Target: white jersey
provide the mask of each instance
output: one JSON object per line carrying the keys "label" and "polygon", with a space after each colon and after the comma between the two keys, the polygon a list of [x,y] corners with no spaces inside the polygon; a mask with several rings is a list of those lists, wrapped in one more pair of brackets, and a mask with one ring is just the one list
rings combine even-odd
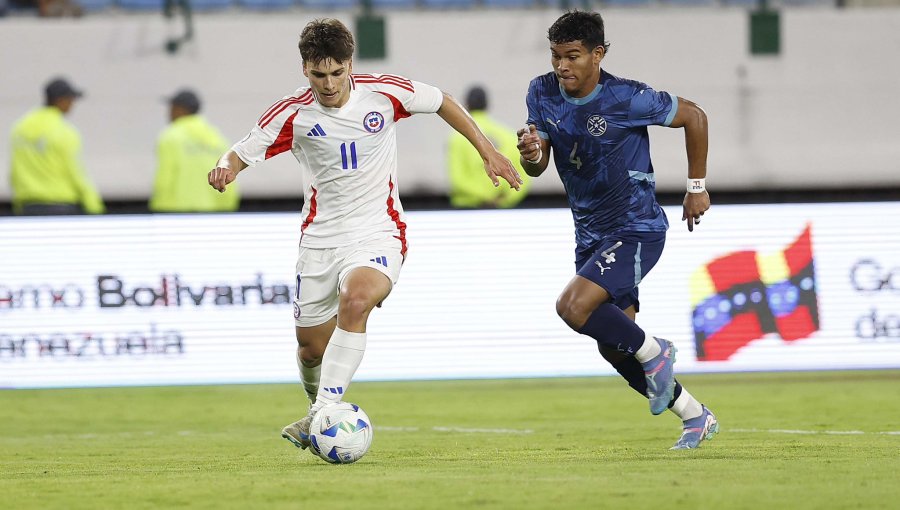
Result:
{"label": "white jersey", "polygon": [[289,150],[310,172],[310,181],[304,193],[305,202],[302,213],[301,245],[312,248],[336,248],[382,233],[395,236],[401,241],[404,254],[406,250],[405,223],[397,185],[397,165],[396,122],[415,113],[434,113],[440,108],[444,94],[437,88],[394,75],[374,74],[355,74],[350,77],[351,92],[348,102],[339,108],[322,107],[310,87],[303,87],[276,103],[265,112],[248,135],[232,148],[245,163],[252,165]]}

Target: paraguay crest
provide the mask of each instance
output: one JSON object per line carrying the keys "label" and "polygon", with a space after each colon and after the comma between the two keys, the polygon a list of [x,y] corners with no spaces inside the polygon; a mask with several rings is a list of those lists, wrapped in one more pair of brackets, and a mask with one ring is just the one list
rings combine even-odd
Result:
{"label": "paraguay crest", "polygon": [[377,133],[383,128],[384,124],[384,118],[382,114],[376,111],[372,111],[367,114],[364,119],[363,123],[366,130],[371,133]]}
{"label": "paraguay crest", "polygon": [[607,129],[607,122],[604,118],[596,114],[589,117],[586,124],[588,132],[593,136],[598,137],[604,134]]}

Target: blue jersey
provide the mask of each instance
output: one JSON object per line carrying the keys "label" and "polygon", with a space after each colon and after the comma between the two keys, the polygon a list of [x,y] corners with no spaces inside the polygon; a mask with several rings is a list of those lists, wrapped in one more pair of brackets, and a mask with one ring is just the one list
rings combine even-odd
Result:
{"label": "blue jersey", "polygon": [[549,140],[555,164],[566,191],[576,227],[576,241],[579,253],[589,250],[604,238],[619,233],[666,232],[668,225],[667,218],[655,198],[655,178],[650,156],[648,125],[670,125],[677,111],[677,97],[665,92],[657,92],[644,83],[619,78],[601,70],[601,81],[589,95],[583,98],[571,98],[562,89],[555,74],[551,72],[531,81],[527,94],[528,124],[534,124],[541,138]]}

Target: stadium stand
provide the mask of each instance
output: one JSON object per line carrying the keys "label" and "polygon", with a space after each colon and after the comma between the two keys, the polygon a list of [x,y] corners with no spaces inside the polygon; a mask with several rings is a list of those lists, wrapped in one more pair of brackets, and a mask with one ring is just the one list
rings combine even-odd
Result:
{"label": "stadium stand", "polygon": [[482,5],[489,8],[530,8],[536,6],[539,0],[481,0]]}
{"label": "stadium stand", "polygon": [[190,4],[193,10],[198,11],[208,11],[226,9],[233,6],[233,0],[190,0]]}
{"label": "stadium stand", "polygon": [[[318,11],[332,11],[358,9],[369,3],[369,8],[379,11],[405,10],[474,9],[506,9],[553,8],[557,5],[561,8],[669,8],[692,7],[756,9],[762,6],[764,0],[544,0],[189,0],[192,10],[199,13],[229,9],[244,9],[260,11],[278,11],[298,8],[306,8]],[[769,8],[877,7],[884,6],[900,6],[900,0],[765,0]],[[166,0],[76,0],[87,14],[96,14],[115,9],[140,12],[163,11]],[[23,15],[35,10],[20,7],[8,0],[0,0],[0,16],[6,14]]]}
{"label": "stadium stand", "polygon": [[651,0],[605,0],[603,4],[604,6],[619,7],[646,7],[651,5]]}
{"label": "stadium stand", "polygon": [[128,10],[148,11],[155,10],[161,10],[164,4],[164,0],[118,0],[117,5],[123,9]]}
{"label": "stadium stand", "polygon": [[100,11],[110,8],[114,5],[114,0],[78,0],[78,4],[87,12],[91,12]]}
{"label": "stadium stand", "polygon": [[421,6],[427,8],[434,8],[438,9],[445,8],[470,8],[476,5],[476,0],[421,0]]}
{"label": "stadium stand", "polygon": [[335,10],[356,8],[359,3],[358,0],[299,0],[300,5],[314,9],[329,10]]}
{"label": "stadium stand", "polygon": [[371,5],[373,8],[396,9],[405,9],[417,7],[417,0],[371,0]]}
{"label": "stadium stand", "polygon": [[290,8],[295,5],[293,0],[238,0],[237,5],[242,8],[262,11],[269,10],[280,10]]}
{"label": "stadium stand", "polygon": [[[116,0],[117,6],[127,11],[143,11],[162,10],[165,4],[165,0]],[[226,9],[233,6],[232,0],[188,0],[193,11],[206,11]],[[85,0],[91,2],[100,2],[104,0]],[[110,3],[113,0],[105,0]]]}
{"label": "stadium stand", "polygon": [[[900,0],[189,0],[192,10],[198,13],[231,9],[244,9],[274,12],[298,8],[307,8],[318,11],[336,11],[363,8],[367,2],[370,9],[383,12],[398,10],[484,9],[576,8],[585,9],[623,8],[692,8],[696,7],[757,9],[766,4],[768,8],[776,9],[882,7],[900,7]],[[145,12],[164,10],[165,0],[72,0],[80,5],[85,13],[91,15],[113,10]],[[0,15],[25,16],[38,14],[36,8],[22,6],[20,1],[0,0]]]}
{"label": "stadium stand", "polygon": [[671,6],[676,7],[683,7],[681,6],[690,7],[696,6],[705,7],[710,7],[716,5],[718,2],[718,0],[663,0],[663,5]]}

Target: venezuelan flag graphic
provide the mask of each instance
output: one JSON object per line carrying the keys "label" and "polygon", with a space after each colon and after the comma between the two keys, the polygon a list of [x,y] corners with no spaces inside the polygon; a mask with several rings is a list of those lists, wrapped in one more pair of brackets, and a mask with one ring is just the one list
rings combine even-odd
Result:
{"label": "venezuelan flag graphic", "polygon": [[694,331],[697,359],[701,361],[725,361],[742,347],[770,333],[777,333],[784,341],[793,341],[807,337],[819,329],[819,320],[811,239],[811,226],[807,226],[797,239],[783,251],[772,254],[761,254],[755,251],[733,252],[713,260],[697,270],[691,277],[692,322]]}

